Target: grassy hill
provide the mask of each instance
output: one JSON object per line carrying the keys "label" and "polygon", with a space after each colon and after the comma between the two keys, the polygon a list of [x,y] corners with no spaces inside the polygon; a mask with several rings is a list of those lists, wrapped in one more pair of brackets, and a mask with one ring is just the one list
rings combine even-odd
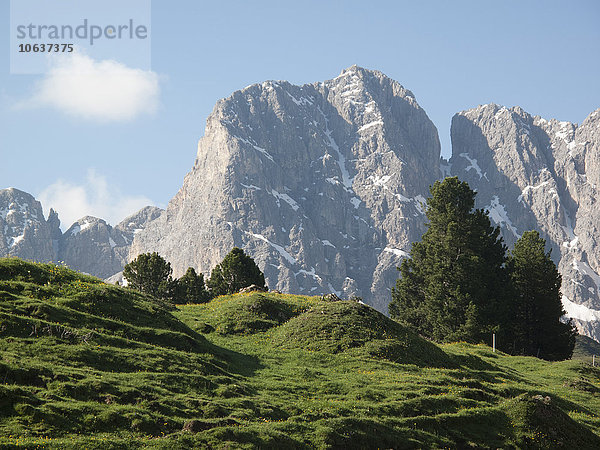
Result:
{"label": "grassy hill", "polygon": [[438,347],[366,306],[352,302],[325,302],[313,297],[256,293],[220,297],[207,304],[171,306],[137,292],[109,285],[59,266],[27,263],[16,259],[0,259],[0,448],[14,448],[418,448],[512,447],[523,448],[600,448],[600,370],[578,360],[551,363],[528,357],[514,357],[492,352],[489,347],[457,343]]}

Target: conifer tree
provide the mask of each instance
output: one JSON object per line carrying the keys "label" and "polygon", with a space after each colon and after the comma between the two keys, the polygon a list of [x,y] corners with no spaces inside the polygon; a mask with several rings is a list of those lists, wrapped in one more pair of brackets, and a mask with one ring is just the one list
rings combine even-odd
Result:
{"label": "conifer tree", "polygon": [[138,257],[126,265],[123,271],[123,275],[127,280],[129,287],[154,296],[158,298],[171,298],[173,289],[172,270],[170,263],[164,260],[158,253],[154,252],[137,255]]}
{"label": "conifer tree", "polygon": [[463,340],[470,342],[489,341],[492,332],[502,332],[508,316],[504,295],[507,278],[505,267],[506,251],[498,227],[492,227],[487,213],[483,210],[474,210],[475,193],[466,182],[460,182],[456,176],[437,182],[430,188],[431,197],[427,199],[427,230],[420,241],[413,244],[409,258],[404,260],[399,268],[401,275],[392,291],[392,300],[389,306],[390,317],[415,328],[422,335],[437,341],[445,342]]}
{"label": "conifer tree", "polygon": [[222,262],[213,269],[210,277],[207,283],[211,293],[211,295],[215,296],[236,293],[241,289],[254,284],[261,288],[266,289],[264,275],[250,256],[246,255],[242,249],[235,247],[225,256]]}
{"label": "conifer tree", "polygon": [[203,303],[210,300],[210,295],[205,286],[203,273],[197,274],[193,267],[189,267],[184,275],[177,280],[176,297],[176,302],[197,303]]}
{"label": "conifer tree", "polygon": [[551,258],[551,251],[545,252],[545,241],[537,231],[527,231],[516,243],[509,257],[508,266],[514,294],[512,305],[512,318],[513,330],[510,341],[511,353],[534,356],[550,360],[566,359],[571,357],[575,343],[576,330],[571,320],[562,323],[561,319],[565,314],[561,300],[561,276]]}

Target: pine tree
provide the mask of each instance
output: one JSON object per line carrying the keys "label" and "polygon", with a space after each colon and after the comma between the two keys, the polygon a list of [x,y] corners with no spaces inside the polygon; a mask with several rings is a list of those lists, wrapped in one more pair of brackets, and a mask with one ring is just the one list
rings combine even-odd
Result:
{"label": "pine tree", "polygon": [[466,182],[460,182],[456,176],[435,183],[430,189],[431,197],[427,199],[427,210],[428,228],[421,241],[413,244],[409,258],[404,260],[399,268],[401,275],[392,291],[392,300],[389,306],[390,316],[403,323],[413,327],[421,334],[434,340],[445,342],[463,340],[470,342],[488,341],[492,332],[502,331],[508,314],[503,296],[507,277],[504,269],[506,248],[503,243],[498,227],[492,227],[487,212],[474,209],[475,192],[471,190]]}
{"label": "pine tree", "polygon": [[184,275],[176,281],[176,302],[195,303],[204,303],[210,300],[210,295],[205,286],[203,273],[197,274],[193,267],[189,267]]}
{"label": "pine tree", "polygon": [[172,272],[171,265],[161,257],[157,252],[141,254],[125,266],[123,271],[123,275],[127,280],[129,287],[154,296],[158,298],[168,299],[172,297],[173,281],[171,276]]}
{"label": "pine tree", "polygon": [[528,231],[516,242],[508,262],[510,277],[514,293],[511,343],[511,353],[535,356],[550,360],[557,360],[570,358],[574,349],[576,330],[570,319],[566,322],[561,322],[561,318],[565,315],[561,300],[561,276],[551,258],[551,251],[545,252],[545,241],[537,231]]}
{"label": "pine tree", "polygon": [[264,275],[250,256],[246,255],[242,249],[234,247],[223,260],[223,261],[212,270],[211,275],[207,283],[211,293],[214,296],[236,293],[241,289],[254,284],[261,288],[266,289]]}

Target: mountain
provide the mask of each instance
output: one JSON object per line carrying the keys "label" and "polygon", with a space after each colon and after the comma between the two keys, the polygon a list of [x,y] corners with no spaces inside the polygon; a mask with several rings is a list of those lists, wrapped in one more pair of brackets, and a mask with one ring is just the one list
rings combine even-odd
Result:
{"label": "mountain", "polygon": [[71,268],[103,278],[107,278],[122,270],[127,261],[130,246],[136,233],[144,229],[146,223],[158,217],[162,210],[155,207],[148,206],[125,219],[113,228],[101,219],[89,216],[84,217],[73,224],[62,236],[59,242],[58,260],[65,262]]}
{"label": "mountain", "polygon": [[45,220],[41,204],[34,197],[27,193],[14,188],[0,189],[0,256],[17,256],[24,259],[43,262],[56,260],[60,231],[58,218],[54,210],[50,209],[49,218]]}
{"label": "mountain", "polygon": [[162,215],[134,238],[129,257],[148,251],[157,251],[172,263],[175,275],[182,275],[189,265],[207,273],[235,246],[245,248],[264,271],[269,287],[287,292],[314,294],[333,292],[346,297],[359,296],[383,311],[387,308],[390,289],[397,276],[396,266],[424,230],[423,202],[429,186],[439,175],[440,146],[436,129],[411,92],[381,73],[352,66],[332,80],[299,86],[282,81],[269,81],[247,87],[218,102],[207,121],[205,134],[199,143],[196,161],[181,188]]}
{"label": "mountain", "polygon": [[74,269],[102,278],[106,278],[120,271],[126,263],[133,237],[162,212],[159,208],[149,206],[128,217],[113,228],[101,219],[87,216],[77,221],[63,234],[60,229],[60,221],[56,212],[52,208],[46,221],[40,202],[28,193],[12,188],[0,190],[0,256],[16,256],[24,259],[42,262],[62,262]]}
{"label": "mountain", "polygon": [[450,173],[466,181],[477,191],[476,206],[489,210],[491,218],[501,227],[503,236],[510,249],[524,230],[539,229],[552,251],[552,256],[562,275],[563,304],[569,316],[574,318],[580,332],[600,341],[600,211],[597,204],[600,182],[600,109],[590,114],[581,125],[533,116],[518,107],[508,108],[490,104],[456,114],[453,119],[451,128],[452,150]]}

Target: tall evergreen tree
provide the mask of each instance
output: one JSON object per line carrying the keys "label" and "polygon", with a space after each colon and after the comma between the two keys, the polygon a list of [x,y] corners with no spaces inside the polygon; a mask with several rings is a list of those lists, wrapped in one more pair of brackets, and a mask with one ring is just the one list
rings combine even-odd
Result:
{"label": "tall evergreen tree", "polygon": [[177,280],[176,295],[176,302],[197,303],[203,303],[210,300],[210,295],[205,286],[203,273],[197,274],[193,267],[189,267],[184,275]]}
{"label": "tall evergreen tree", "polygon": [[170,263],[164,260],[158,253],[154,252],[137,255],[139,256],[125,266],[123,272],[123,276],[127,279],[128,285],[134,289],[147,293],[156,297],[165,299],[172,297],[173,281],[171,276],[172,270]]}
{"label": "tall evergreen tree", "polygon": [[427,199],[427,210],[428,228],[421,241],[413,244],[409,258],[404,260],[399,268],[401,275],[392,291],[392,300],[389,307],[391,317],[416,329],[421,334],[434,340],[444,342],[462,340],[470,342],[488,341],[492,332],[504,330],[507,316],[503,295],[507,279],[505,268],[506,252],[498,227],[492,227],[487,213],[483,210],[474,210],[475,193],[466,182],[460,182],[456,176],[435,182],[430,189],[431,197]]}
{"label": "tall evergreen tree", "polygon": [[512,308],[513,330],[510,341],[511,353],[535,356],[550,360],[566,359],[571,357],[575,343],[576,330],[570,319],[566,322],[561,322],[561,318],[565,315],[561,300],[561,276],[551,258],[551,251],[545,252],[545,241],[537,231],[527,231],[516,243],[509,257],[508,266],[514,293]]}
{"label": "tall evergreen tree", "polygon": [[211,293],[214,296],[236,293],[242,288],[247,287],[254,284],[261,288],[266,289],[264,275],[250,256],[246,255],[242,249],[235,247],[225,256],[222,262],[213,269],[210,277],[207,283]]}

